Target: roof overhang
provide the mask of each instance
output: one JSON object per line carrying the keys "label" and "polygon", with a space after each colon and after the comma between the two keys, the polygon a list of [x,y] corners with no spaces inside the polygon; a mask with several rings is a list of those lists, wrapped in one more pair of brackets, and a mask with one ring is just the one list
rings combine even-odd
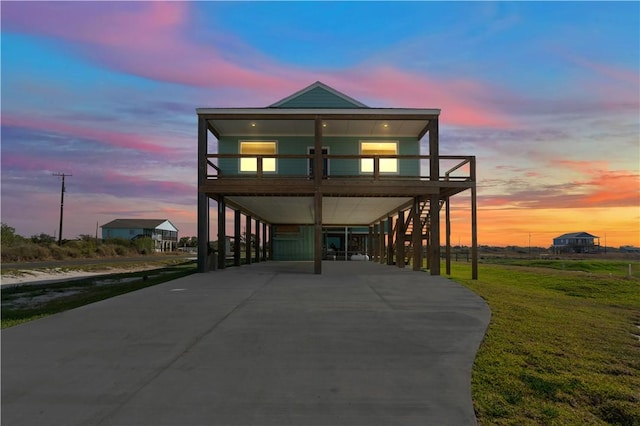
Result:
{"label": "roof overhang", "polygon": [[430,120],[437,119],[441,109],[372,108],[319,109],[311,108],[290,109],[268,108],[197,108],[198,117],[206,120],[209,130],[218,138],[229,136],[255,136],[259,137],[284,136],[315,136],[315,119],[321,120],[323,127],[322,132],[324,136],[387,137],[414,137],[420,139],[426,134]]}

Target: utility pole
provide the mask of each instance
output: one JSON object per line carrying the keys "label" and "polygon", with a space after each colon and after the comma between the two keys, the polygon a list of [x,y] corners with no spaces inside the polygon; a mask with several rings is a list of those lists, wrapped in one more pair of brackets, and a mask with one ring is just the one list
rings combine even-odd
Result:
{"label": "utility pole", "polygon": [[63,216],[64,197],[65,189],[65,177],[68,176],[72,176],[72,174],[58,173],[54,173],[53,176],[62,176],[61,194],[60,217],[59,227],[58,240],[58,245],[61,245],[62,241]]}

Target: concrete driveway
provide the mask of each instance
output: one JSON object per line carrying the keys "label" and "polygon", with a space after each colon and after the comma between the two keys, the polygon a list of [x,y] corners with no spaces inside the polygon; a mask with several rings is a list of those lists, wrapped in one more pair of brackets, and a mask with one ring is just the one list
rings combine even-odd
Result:
{"label": "concrete driveway", "polygon": [[311,262],[267,262],[182,278],[2,331],[2,425],[424,425],[455,425],[476,424],[470,393],[470,373],[474,357],[489,322],[490,310],[481,298],[445,278],[369,262],[323,262],[323,275],[313,275]]}

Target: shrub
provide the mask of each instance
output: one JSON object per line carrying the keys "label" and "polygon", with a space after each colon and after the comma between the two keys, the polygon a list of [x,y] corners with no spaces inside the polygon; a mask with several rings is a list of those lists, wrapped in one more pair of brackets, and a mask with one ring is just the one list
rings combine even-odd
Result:
{"label": "shrub", "polygon": [[7,262],[33,261],[40,260],[45,260],[50,258],[50,252],[46,247],[26,242],[7,248],[3,248],[2,253],[2,261]]}
{"label": "shrub", "polygon": [[155,246],[154,241],[150,238],[144,237],[146,238],[140,238],[132,241],[138,254],[153,254],[155,250]]}
{"label": "shrub", "polygon": [[48,245],[56,241],[54,237],[50,235],[43,233],[42,233],[38,235],[34,235],[30,238],[33,243],[40,244]]}
{"label": "shrub", "polygon": [[56,244],[50,244],[48,248],[50,253],[50,255],[53,259],[58,260],[62,260],[66,259],[66,257],[65,250],[61,247]]}
{"label": "shrub", "polygon": [[116,254],[115,248],[113,245],[109,244],[100,244],[96,249],[95,251],[98,256],[103,257],[108,257],[115,256]]}
{"label": "shrub", "polygon": [[3,247],[4,248],[24,241],[24,238],[19,235],[15,234],[15,229],[7,224],[1,222],[0,231],[0,241]]}
{"label": "shrub", "polygon": [[61,246],[57,245],[53,237],[43,233],[27,239],[15,234],[15,229],[2,222],[2,250],[0,250],[1,260],[8,263],[46,260],[50,259],[63,260],[70,258],[88,258],[138,255],[151,255],[155,253],[155,242],[150,238],[141,238],[134,240],[122,238],[114,238],[108,239],[103,242],[89,235],[81,235],[78,240],[64,240]]}

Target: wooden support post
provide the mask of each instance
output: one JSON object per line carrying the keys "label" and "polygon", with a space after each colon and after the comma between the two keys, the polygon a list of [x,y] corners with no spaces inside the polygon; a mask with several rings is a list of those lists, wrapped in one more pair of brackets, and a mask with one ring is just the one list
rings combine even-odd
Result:
{"label": "wooden support post", "polygon": [[234,266],[241,266],[241,210],[235,210],[234,213]]}
{"label": "wooden support post", "polygon": [[[314,198],[314,268],[314,274],[322,274],[322,250],[323,246],[322,241],[322,195],[320,192],[316,192]],[[320,168],[316,168],[315,171],[321,170]]]}
{"label": "wooden support post", "polygon": [[274,226],[270,224],[269,229],[269,260],[273,260],[274,258],[274,237],[273,239],[274,233]]}
{"label": "wooden support post", "polygon": [[420,271],[422,266],[422,225],[420,215],[420,197],[415,197],[412,212],[413,227],[412,234],[413,256],[413,271]]}
{"label": "wooden support post", "polygon": [[439,181],[439,130],[438,119],[431,119],[429,123],[429,131],[428,129],[429,137],[429,152],[430,170],[429,181]]}
{"label": "wooden support post", "polygon": [[323,176],[323,167],[322,148],[323,134],[322,119],[318,115],[315,119],[315,127],[314,150],[314,155],[313,159],[314,169],[314,182],[316,190],[320,187]]}
{"label": "wooden support post", "polygon": [[450,208],[450,197],[446,197],[445,206],[446,204],[446,222],[445,231],[446,245],[445,249],[446,253],[446,274],[451,276],[451,231]]}
{"label": "wooden support post", "polygon": [[322,143],[323,137],[322,117],[316,115],[314,125],[314,187],[315,191],[314,198],[314,274],[322,274],[322,250],[323,246],[322,239],[322,193],[320,187],[322,183],[323,173]]}
{"label": "wooden support post", "polygon": [[369,260],[373,260],[373,250],[374,252],[373,246],[374,248],[373,241],[373,237],[374,233],[373,226],[369,225],[368,229],[367,248],[367,255],[369,256]]}
{"label": "wooden support post", "polygon": [[247,215],[246,218],[245,241],[245,261],[247,265],[252,264],[252,250],[251,246],[252,238],[251,232],[252,226],[252,220],[251,216]]}
{"label": "wooden support post", "polygon": [[[267,240],[268,242],[267,235],[267,224],[263,222],[263,229],[262,236],[263,234],[262,253],[262,257],[263,261],[267,261],[268,260],[267,255]],[[270,234],[269,237],[270,239]]]}
{"label": "wooden support post", "polygon": [[374,223],[373,228],[373,256],[372,260],[376,262],[379,262],[379,241],[380,235],[379,231],[380,227],[379,223]]}
{"label": "wooden support post", "polygon": [[[198,188],[197,226],[198,242],[197,267],[198,272],[207,272],[209,269],[208,255],[209,247],[209,220],[208,195],[203,192]],[[204,118],[198,117],[198,186],[205,184],[207,172],[207,154],[208,134],[207,123]]]}
{"label": "wooden support post", "polygon": [[[430,197],[430,252],[431,256],[430,267],[430,271],[431,275],[440,275],[440,228],[439,205],[439,194],[432,194]],[[439,128],[438,119],[431,119],[429,123],[429,145],[430,167],[430,181],[439,181]]]}
{"label": "wooden support post", "polygon": [[207,195],[203,193],[198,193],[198,262],[197,260],[198,268],[198,272],[209,272],[209,215],[208,201],[209,199]]}
{"label": "wooden support post", "polygon": [[387,256],[387,265],[393,265],[394,261],[394,249],[395,235],[393,223],[393,217],[389,215],[387,220],[388,226],[388,233]]}
{"label": "wooden support post", "polygon": [[440,275],[440,228],[439,205],[439,197],[436,193],[430,196],[430,230],[431,262],[430,269],[431,275]]}
{"label": "wooden support post", "polygon": [[256,219],[256,233],[255,231],[256,236],[255,257],[256,263],[258,263],[262,260],[260,259],[261,253],[260,245],[261,243],[261,233],[260,235],[261,227],[261,221]]}
{"label": "wooden support post", "polygon": [[217,213],[218,211],[218,269],[225,269],[226,257],[226,205],[224,196],[220,195],[217,200],[218,206]]}
{"label": "wooden support post", "polygon": [[345,227],[344,232],[345,232],[344,236],[345,246],[345,255],[344,260],[347,261],[349,260],[348,256],[349,246],[349,236],[348,227]]}
{"label": "wooden support post", "polygon": [[471,246],[472,268],[472,279],[477,280],[478,278],[478,252],[477,229],[477,200],[476,177],[476,172],[475,155],[470,162],[470,176],[473,183],[471,190],[471,210],[472,242]]}
{"label": "wooden support post", "polygon": [[380,264],[384,264],[387,256],[386,247],[386,235],[387,223],[384,219],[380,223],[380,227],[379,250],[379,262]]}
{"label": "wooden support post", "polygon": [[404,211],[399,211],[398,216],[396,228],[396,266],[400,268],[405,268],[405,232]]}
{"label": "wooden support post", "polygon": [[426,268],[430,270],[431,268],[432,253],[431,252],[431,239],[430,232],[428,229],[426,232],[426,250],[427,254],[426,261]]}

